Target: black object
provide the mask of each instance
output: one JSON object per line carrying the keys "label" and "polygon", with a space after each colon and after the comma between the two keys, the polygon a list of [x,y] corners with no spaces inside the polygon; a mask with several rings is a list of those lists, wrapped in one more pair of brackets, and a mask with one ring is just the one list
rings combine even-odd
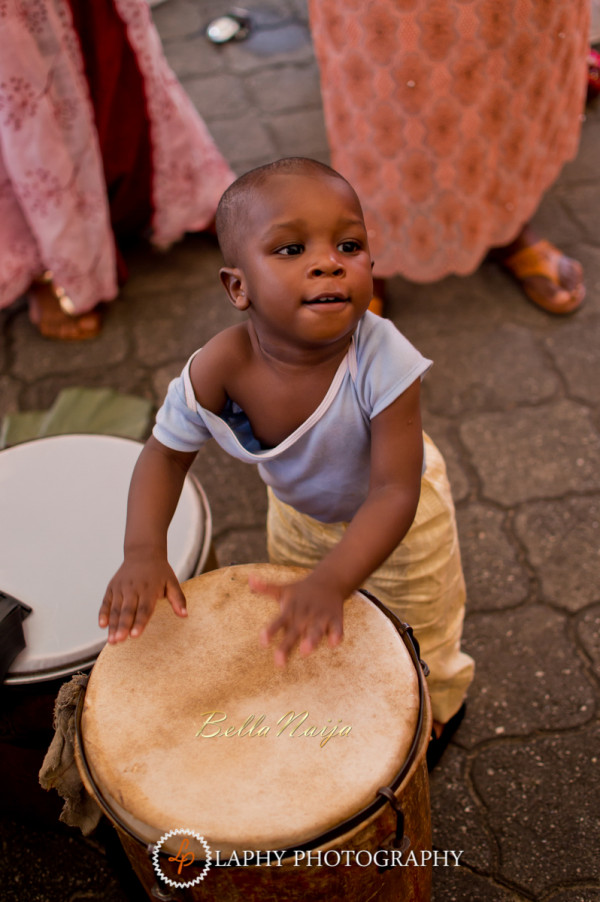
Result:
{"label": "black object", "polygon": [[31,607],[4,592],[0,591],[0,682],[2,682],[15,657],[24,649],[26,644],[22,626],[22,622],[32,611]]}
{"label": "black object", "polygon": [[438,738],[432,730],[432,736],[427,751],[426,755],[428,770],[430,773],[440,760],[452,737],[460,725],[466,713],[466,703],[463,703],[459,709],[443,727],[442,732]]}

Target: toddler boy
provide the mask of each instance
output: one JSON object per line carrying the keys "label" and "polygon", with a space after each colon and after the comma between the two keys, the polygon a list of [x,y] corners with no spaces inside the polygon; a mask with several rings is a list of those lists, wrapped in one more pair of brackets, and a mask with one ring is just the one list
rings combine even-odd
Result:
{"label": "toddler boy", "polygon": [[177,615],[185,616],[185,599],[166,557],[166,534],[187,472],[199,447],[211,437],[237,458],[257,464],[269,491],[268,539],[271,562],[312,568],[307,578],[280,586],[253,580],[253,589],[271,594],[280,604],[280,615],[262,630],[264,644],[278,637],[275,660],[282,667],[296,645],[307,655],[325,638],[332,646],[342,641],[343,600],[363,585],[412,626],[431,671],[428,683],[438,729],[458,714],[473,673],[473,661],[460,651],[465,595],[452,501],[441,455],[422,431],[419,404],[420,380],[431,365],[390,323],[366,311],[372,296],[372,265],[362,211],[354,190],[337,172],[313,160],[290,157],[248,172],[226,189],[217,212],[217,231],[225,265],[219,273],[231,303],[248,318],[214,337],[190,359],[181,376],[173,382],[133,474],[129,497],[124,563],[109,584],[99,615],[100,626],[109,628],[109,643],[141,634],[159,598],[166,596]]}

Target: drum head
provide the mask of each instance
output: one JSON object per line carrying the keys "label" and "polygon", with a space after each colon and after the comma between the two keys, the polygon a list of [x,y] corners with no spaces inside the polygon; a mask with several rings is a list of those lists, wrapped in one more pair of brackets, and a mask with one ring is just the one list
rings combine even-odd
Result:
{"label": "drum head", "polygon": [[404,762],[415,734],[420,705],[417,673],[405,645],[389,618],[364,596],[356,594],[345,603],[344,642],[334,650],[324,645],[306,659],[296,653],[283,671],[273,665],[273,650],[260,647],[258,631],[278,614],[274,599],[251,592],[246,581],[250,572],[275,581],[295,580],[306,571],[267,565],[243,565],[205,574],[184,584],[190,614],[186,620],[175,617],[166,601],[160,602],[142,637],[103,649],[90,678],[80,725],[84,756],[99,793],[128,828],[145,842],[155,842],[164,832],[183,827],[201,833],[213,849],[229,854],[233,851],[284,849],[310,841],[375,801],[378,789],[392,781]]}
{"label": "drum head", "polygon": [[[97,626],[98,611],[108,582],[122,561],[127,497],[131,473],[143,445],[127,439],[93,435],[64,435],[22,444],[0,452],[0,496],[3,500],[0,521],[0,588],[34,609],[23,623],[27,647],[14,659],[6,683],[35,682],[60,676],[92,663],[106,641],[106,632]],[[169,559],[179,579],[186,579],[193,575],[207,527],[206,510],[192,480],[188,478],[168,535]]]}

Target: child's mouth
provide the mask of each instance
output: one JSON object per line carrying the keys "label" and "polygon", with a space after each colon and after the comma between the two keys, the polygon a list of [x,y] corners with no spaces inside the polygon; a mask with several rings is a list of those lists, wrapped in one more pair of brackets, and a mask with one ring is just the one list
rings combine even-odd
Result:
{"label": "child's mouth", "polygon": [[348,302],[350,298],[334,295],[324,295],[313,299],[307,300],[303,302],[306,305],[321,305],[344,304]]}

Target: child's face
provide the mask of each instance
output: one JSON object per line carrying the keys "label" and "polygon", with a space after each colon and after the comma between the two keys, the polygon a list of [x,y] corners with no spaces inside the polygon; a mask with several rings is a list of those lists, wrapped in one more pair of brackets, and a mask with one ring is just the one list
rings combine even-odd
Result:
{"label": "child's face", "polygon": [[247,309],[259,335],[275,337],[297,345],[329,344],[352,333],[372,298],[371,260],[362,212],[353,193],[343,180],[328,176],[295,174],[275,174],[261,189],[259,200],[253,198],[244,223],[244,230],[239,241],[239,292],[235,298],[234,284],[228,286],[229,294],[240,309]]}

